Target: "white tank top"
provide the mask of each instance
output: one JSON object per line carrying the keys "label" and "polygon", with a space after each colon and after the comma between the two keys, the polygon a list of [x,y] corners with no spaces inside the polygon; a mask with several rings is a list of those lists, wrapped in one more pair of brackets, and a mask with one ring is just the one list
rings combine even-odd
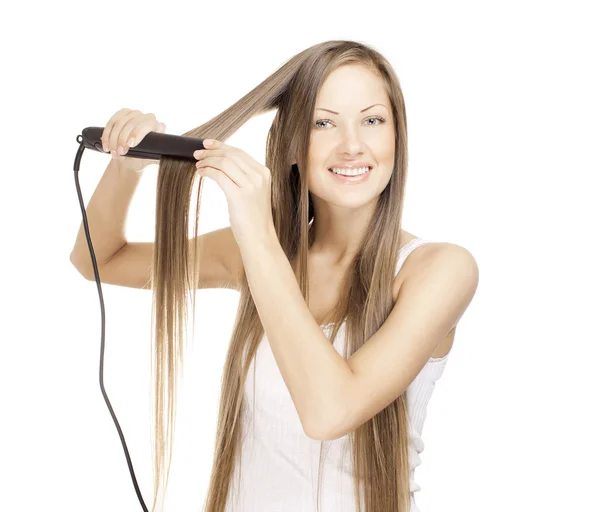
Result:
{"label": "white tank top", "polygon": [[[227,501],[226,512],[316,512],[319,454],[321,441],[308,438],[303,430],[299,417],[276,362],[265,334],[262,339],[250,367],[244,393],[245,413],[243,417],[241,460],[236,464]],[[355,512],[352,463],[349,434],[338,439],[323,442],[323,460],[321,469],[320,512]],[[414,481],[414,469],[422,463],[419,454],[425,449],[421,436],[429,402],[437,380],[441,377],[449,354],[441,358],[430,358],[421,371],[407,389],[410,428],[409,437],[409,457],[411,512],[419,512],[413,495],[422,488]],[[432,242],[416,237],[401,248],[396,270],[396,275],[409,254],[420,245]],[[345,327],[343,323],[334,342],[334,346],[343,358]],[[332,324],[320,326],[327,334]],[[256,383],[253,377],[256,366]]]}

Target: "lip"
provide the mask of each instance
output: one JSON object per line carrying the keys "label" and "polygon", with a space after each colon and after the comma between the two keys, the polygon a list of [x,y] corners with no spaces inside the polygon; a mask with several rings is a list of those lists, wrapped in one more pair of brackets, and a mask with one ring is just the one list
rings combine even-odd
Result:
{"label": "lip", "polygon": [[369,162],[364,161],[361,161],[357,162],[348,162],[340,163],[332,164],[334,165],[328,167],[328,169],[336,168],[345,169],[352,169],[364,167],[370,167],[371,169],[375,166]]}
{"label": "lip", "polygon": [[328,173],[330,173],[334,179],[340,182],[347,184],[359,184],[365,182],[370,176],[373,171],[374,167],[369,165],[365,165],[364,167],[369,167],[369,171],[364,174],[355,176],[345,176],[336,174],[330,170],[331,168],[328,169]]}

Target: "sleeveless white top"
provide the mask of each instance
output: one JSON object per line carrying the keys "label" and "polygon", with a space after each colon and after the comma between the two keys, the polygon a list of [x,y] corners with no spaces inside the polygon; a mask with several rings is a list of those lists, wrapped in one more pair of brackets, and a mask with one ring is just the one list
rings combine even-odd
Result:
{"label": "sleeveless white top", "polygon": [[[309,438],[304,432],[299,417],[270,347],[265,332],[250,367],[245,386],[245,414],[243,418],[241,458],[236,464],[227,501],[226,512],[316,512],[318,466],[321,441]],[[355,512],[352,463],[349,434],[340,438],[323,442],[319,512]],[[429,402],[437,380],[441,377],[449,354],[441,358],[430,358],[421,371],[407,389],[410,428],[409,437],[409,457],[411,512],[419,512],[413,495],[422,488],[414,481],[414,469],[422,463],[419,454],[425,449],[421,436]],[[430,242],[416,237],[401,248],[396,270],[396,275],[406,258],[415,248]],[[343,358],[345,322],[335,338],[334,346]],[[327,334],[332,324],[321,325]],[[256,383],[253,377],[256,366]],[[252,415],[254,399],[254,418]]]}

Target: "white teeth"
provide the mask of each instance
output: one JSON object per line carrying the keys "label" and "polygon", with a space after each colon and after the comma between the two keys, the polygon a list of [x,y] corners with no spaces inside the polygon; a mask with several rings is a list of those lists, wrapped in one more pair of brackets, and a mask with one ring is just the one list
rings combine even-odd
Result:
{"label": "white teeth", "polygon": [[349,169],[345,169],[333,168],[329,169],[336,174],[339,174],[347,176],[353,176],[363,174],[369,171],[370,167],[362,167],[364,168]]}

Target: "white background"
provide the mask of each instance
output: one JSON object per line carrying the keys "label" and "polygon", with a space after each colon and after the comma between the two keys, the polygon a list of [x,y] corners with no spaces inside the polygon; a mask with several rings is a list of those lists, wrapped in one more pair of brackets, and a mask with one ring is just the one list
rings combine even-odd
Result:
{"label": "white background", "polygon": [[[2,312],[0,476],[1,510],[140,511],[118,433],[99,389],[101,318],[97,284],[85,280],[68,260],[82,219],[73,174],[77,135],[87,126],[104,126],[113,113],[124,107],[155,113],[167,126],[167,133],[182,134],[229,107],[296,53],[328,39],[353,39],[372,45],[392,63],[400,79],[407,106],[410,160],[403,228],[423,238],[461,244],[475,256],[481,272],[478,292],[458,327],[453,352],[431,400],[423,434],[426,447],[414,478],[423,489],[415,495],[422,512],[463,511],[600,510],[599,481],[598,360],[598,236],[599,134],[598,21],[591,2],[517,1],[495,2],[237,2],[29,2],[2,14],[2,182],[0,199],[2,226]],[[212,460],[221,373],[239,295],[232,290],[199,290],[197,334],[180,396],[176,446],[165,512],[199,511],[204,499]],[[150,381],[150,291],[103,285],[106,313],[105,386],[127,442],[146,505],[151,506]],[[129,241],[153,241],[157,166],[146,169],[126,221]],[[264,164],[266,134],[275,112],[254,119],[228,140]],[[201,232],[229,225],[226,200],[216,183],[206,180],[201,217]],[[87,150],[81,161],[80,182],[86,205],[110,158]]]}

